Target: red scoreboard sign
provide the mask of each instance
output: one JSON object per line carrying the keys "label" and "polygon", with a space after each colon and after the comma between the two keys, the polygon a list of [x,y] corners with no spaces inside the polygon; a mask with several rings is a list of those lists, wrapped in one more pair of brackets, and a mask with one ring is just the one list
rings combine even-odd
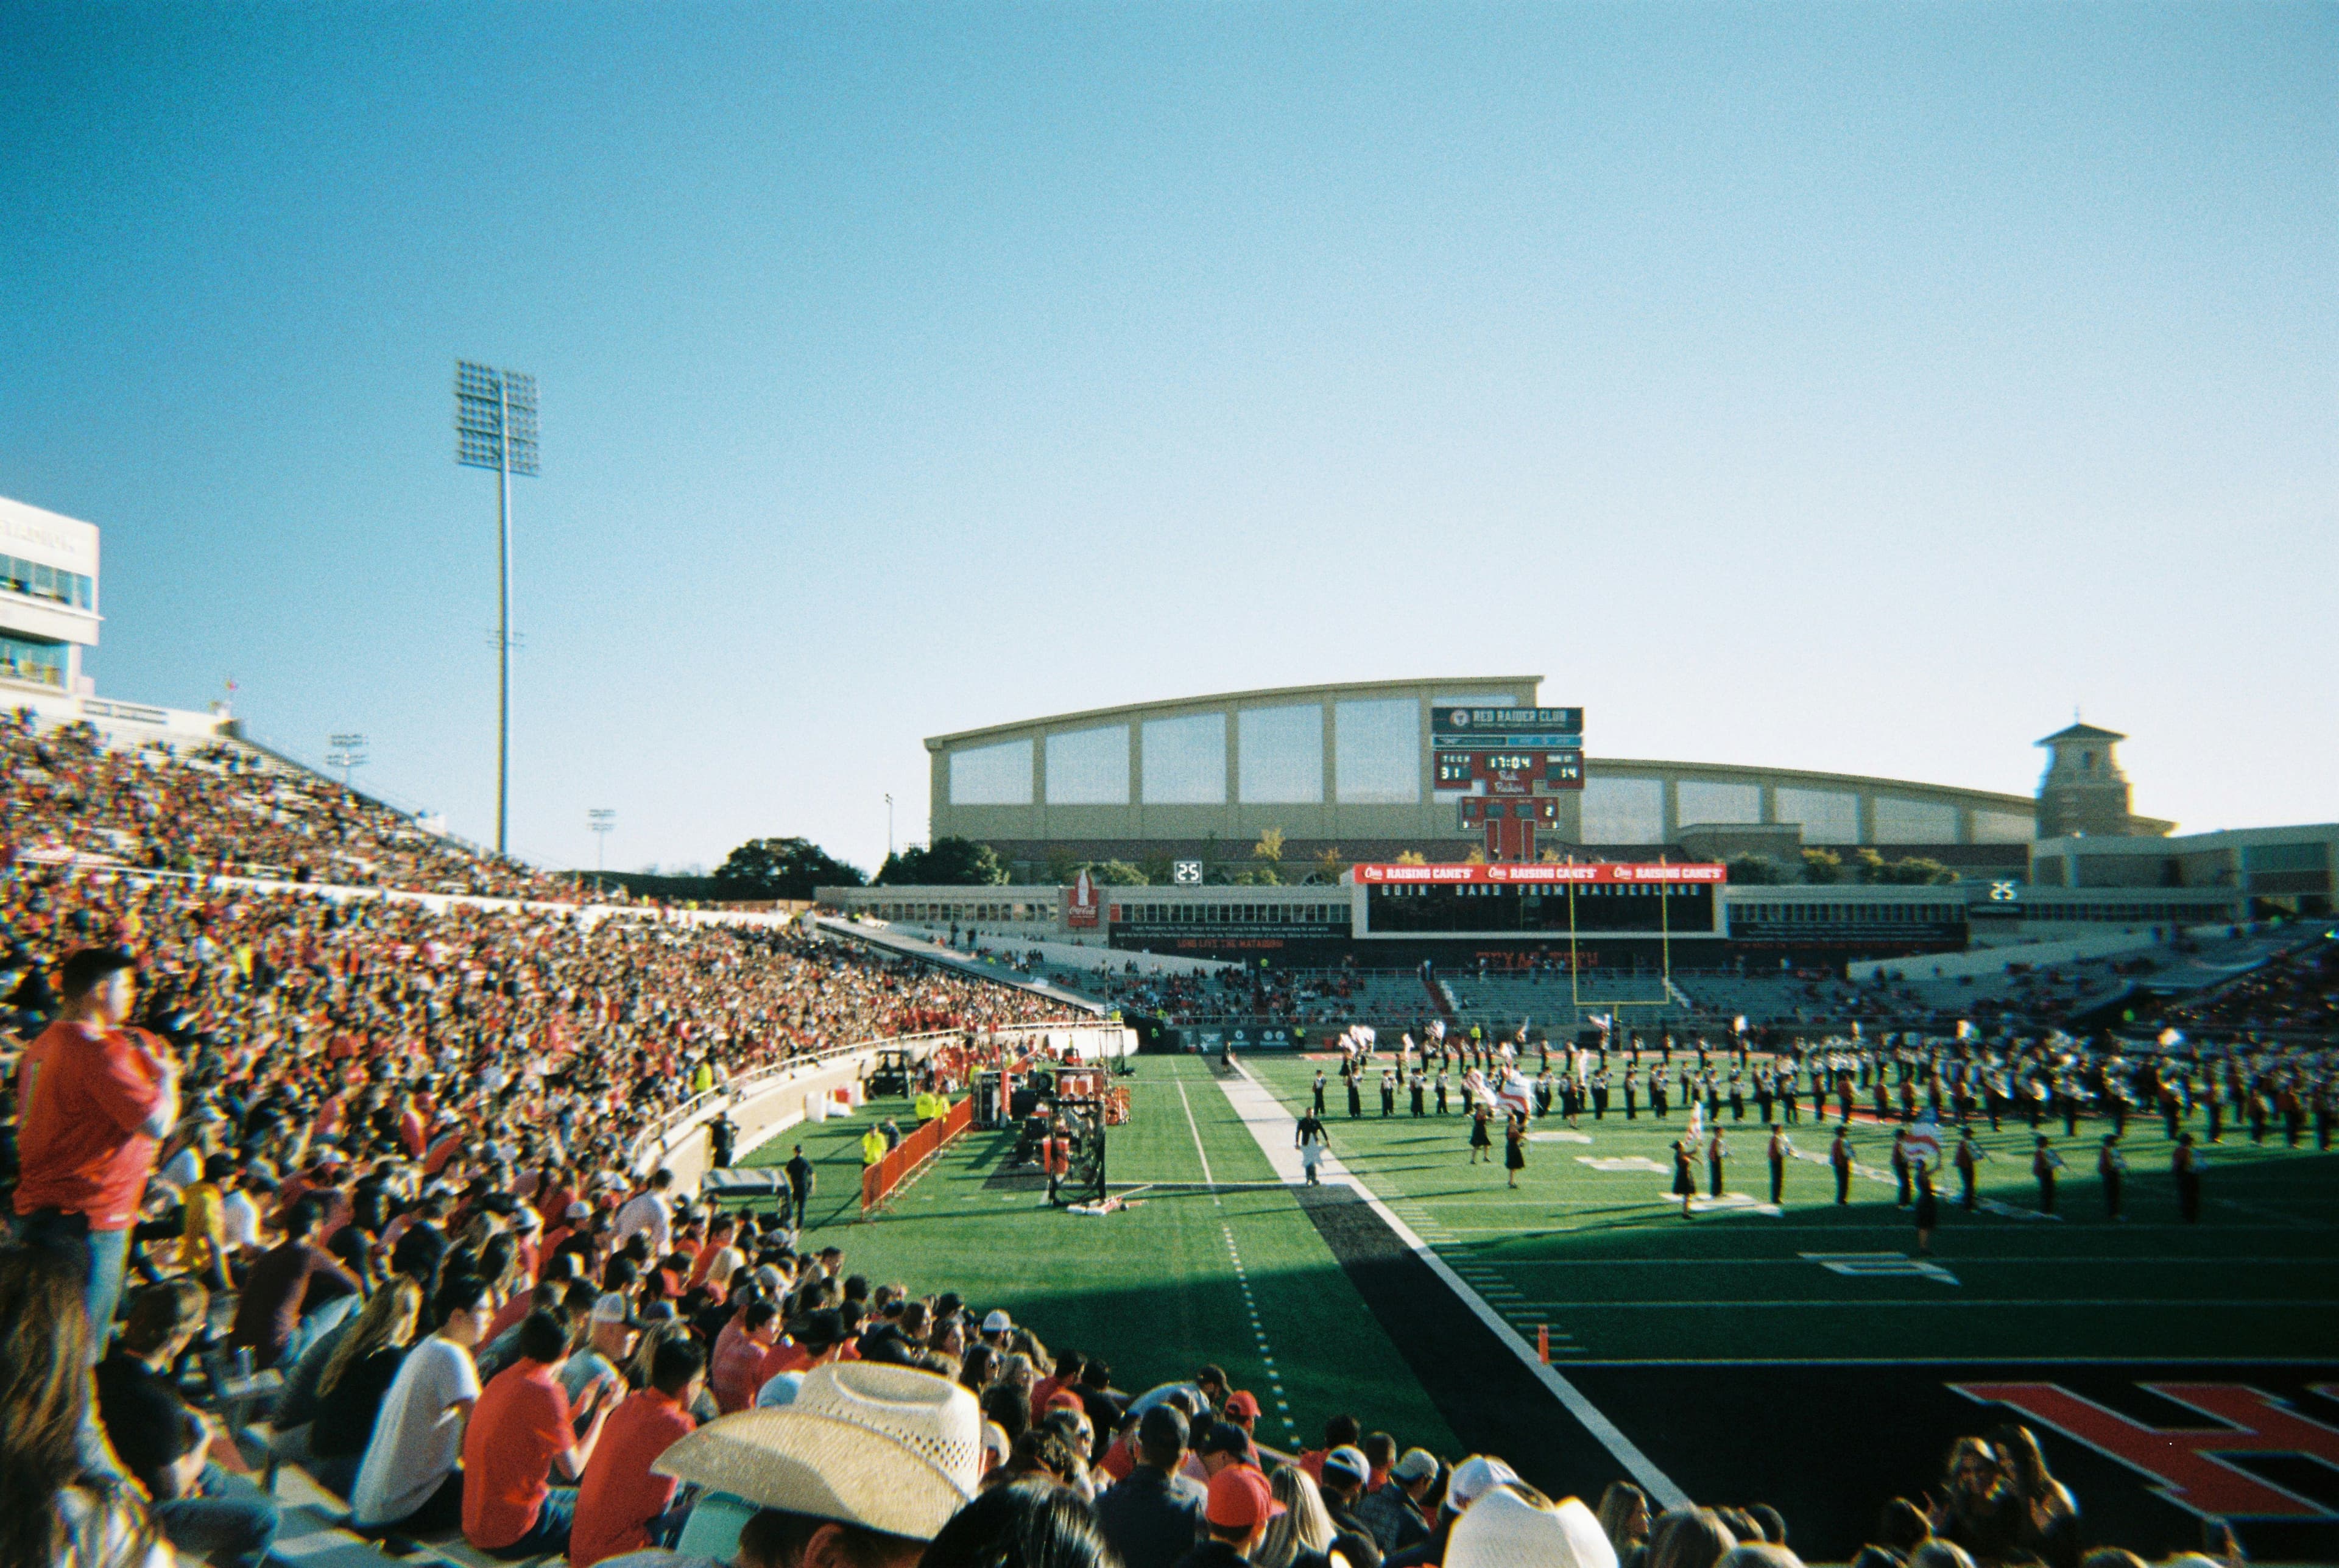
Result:
{"label": "red scoreboard sign", "polygon": [[1496,863],[1484,864],[1436,864],[1361,863],[1351,868],[1357,883],[1373,885],[1448,885],[1478,884],[1522,885],[1721,884],[1726,883],[1726,867],[1719,863],[1693,863],[1677,864],[1616,863]]}

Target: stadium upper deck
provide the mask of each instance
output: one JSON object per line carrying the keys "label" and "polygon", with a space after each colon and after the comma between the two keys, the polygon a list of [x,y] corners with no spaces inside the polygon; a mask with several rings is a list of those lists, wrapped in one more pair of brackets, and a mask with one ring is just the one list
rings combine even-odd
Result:
{"label": "stadium upper deck", "polygon": [[[1476,841],[1458,809],[1472,791],[1439,785],[1432,709],[1466,704],[1510,708],[1537,704],[1541,676],[1504,676],[1300,686],[1201,696],[1057,715],[931,737],[931,834],[986,842],[1028,874],[1079,861],[1189,859],[1249,864],[1250,845],[1269,830],[1283,834],[1285,864],[1302,866],[1332,849],[1348,859],[1390,859],[1408,851],[1451,862]],[[2059,830],[2080,801],[2092,833],[2166,833],[2175,824],[2129,814],[2112,732],[2069,730],[2046,740],[2055,757],[2038,798],[1935,784],[1754,765],[1615,758],[1597,754],[1598,714],[1592,714],[1581,789],[1554,789],[1545,842],[1602,858],[1722,858],[1747,852],[1790,859],[1805,845],[1920,853],[1972,874],[2021,874],[2042,823]]]}

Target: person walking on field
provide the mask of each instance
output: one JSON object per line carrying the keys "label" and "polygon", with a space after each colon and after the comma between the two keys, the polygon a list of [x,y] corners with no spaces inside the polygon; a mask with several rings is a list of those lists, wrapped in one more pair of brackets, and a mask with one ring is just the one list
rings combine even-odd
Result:
{"label": "person walking on field", "polygon": [[2040,1213],[2051,1215],[2055,1212],[2056,1173],[2064,1163],[2062,1158],[2051,1146],[2048,1137],[2043,1133],[2038,1135],[2033,1159],[2033,1170],[2038,1188],[2038,1202]]}
{"label": "person walking on field", "polygon": [[1770,1177],[1770,1203],[1774,1206],[1781,1206],[1783,1198],[1783,1184],[1787,1160],[1793,1156],[1794,1148],[1782,1122],[1772,1126],[1768,1149]]}
{"label": "person walking on field", "polygon": [[2102,1188],[2107,1218],[2114,1222],[2123,1222],[2122,1204],[2126,1162],[2119,1147],[2119,1136],[2117,1132],[2104,1135],[2098,1155],[2098,1174]]}
{"label": "person walking on field", "polygon": [[16,1073],[20,1176],[15,1197],[17,1239],[69,1259],[81,1287],[89,1320],[93,1357],[103,1357],[123,1284],[130,1235],[162,1139],[180,1117],[179,1062],[166,1044],[142,1031],[123,1029],[137,997],[137,960],[122,947],[77,951],[62,966],[60,1015],[22,1053]]}
{"label": "person walking on field", "polygon": [[1469,1163],[1473,1165],[1478,1163],[1482,1156],[1491,1164],[1490,1109],[1483,1101],[1474,1100],[1470,1111],[1472,1124],[1469,1143],[1470,1151]]}
{"label": "person walking on field", "polygon": [[1328,1134],[1319,1114],[1313,1109],[1298,1121],[1296,1131],[1296,1144],[1300,1153],[1307,1186],[1320,1186],[1319,1166],[1328,1144]]}
{"label": "person walking on field", "polygon": [[1325,1112],[1325,1102],[1327,1081],[1325,1073],[1319,1068],[1315,1073],[1312,1087],[1314,1113],[1320,1118]]}
{"label": "person walking on field", "polygon": [[1847,1206],[1849,1190],[1853,1167],[1853,1155],[1849,1140],[1847,1125],[1840,1122],[1837,1126],[1830,1154],[1830,1162],[1835,1177],[1835,1203],[1839,1206]]}
{"label": "person walking on field", "polygon": [[1694,1167],[1697,1155],[1693,1139],[1686,1135],[1673,1144],[1674,1174],[1673,1192],[1682,1201],[1682,1217],[1686,1220],[1692,1218],[1692,1208],[1696,1188]]}
{"label": "person walking on field", "polygon": [[1706,1151],[1710,1178],[1710,1197],[1718,1201],[1723,1195],[1725,1161],[1727,1150],[1723,1135],[1717,1124],[1709,1140]]}
{"label": "person walking on field", "polygon": [[1506,1119],[1505,1162],[1508,1174],[1508,1187],[1515,1189],[1518,1187],[1518,1173],[1525,1168],[1524,1149],[1527,1123],[1524,1116],[1514,1116]]}

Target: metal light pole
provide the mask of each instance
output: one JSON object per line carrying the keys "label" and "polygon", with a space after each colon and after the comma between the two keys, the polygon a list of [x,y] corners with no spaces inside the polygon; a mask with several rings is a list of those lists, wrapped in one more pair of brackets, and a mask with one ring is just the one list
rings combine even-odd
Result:
{"label": "metal light pole", "polygon": [[888,792],[884,796],[887,810],[888,823],[888,859],[892,858],[894,852],[893,797]]}
{"label": "metal light pole", "polygon": [[329,764],[343,767],[345,791],[351,788],[351,776],[354,766],[365,764],[369,757],[366,753],[367,736],[358,733],[341,733],[329,736],[331,748],[325,758]]}
{"label": "metal light pole", "polygon": [[498,730],[497,779],[496,849],[499,857],[507,853],[508,817],[511,564],[509,479],[513,475],[535,476],[538,471],[537,388],[534,377],[469,361],[458,361],[455,385],[459,464],[494,469],[498,475],[499,618],[497,636],[498,660]]}
{"label": "metal light pole", "polygon": [[597,838],[597,875],[605,870],[606,835],[614,829],[617,813],[610,808],[592,808],[587,811],[588,827]]}

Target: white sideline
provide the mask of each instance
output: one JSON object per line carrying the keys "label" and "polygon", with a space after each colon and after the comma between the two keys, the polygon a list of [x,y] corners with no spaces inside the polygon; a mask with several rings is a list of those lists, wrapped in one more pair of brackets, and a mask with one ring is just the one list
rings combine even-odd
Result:
{"label": "white sideline", "polygon": [[[1540,1359],[1534,1348],[1495,1309],[1328,1149],[1318,1170],[1324,1182],[1348,1186],[1498,1338],[1587,1431],[1618,1461],[1662,1510],[1693,1508],[1694,1503],[1568,1379]],[[1297,1119],[1238,1061],[1235,1079],[1219,1079],[1219,1086],[1280,1177],[1292,1185],[1305,1179],[1296,1144]]]}

